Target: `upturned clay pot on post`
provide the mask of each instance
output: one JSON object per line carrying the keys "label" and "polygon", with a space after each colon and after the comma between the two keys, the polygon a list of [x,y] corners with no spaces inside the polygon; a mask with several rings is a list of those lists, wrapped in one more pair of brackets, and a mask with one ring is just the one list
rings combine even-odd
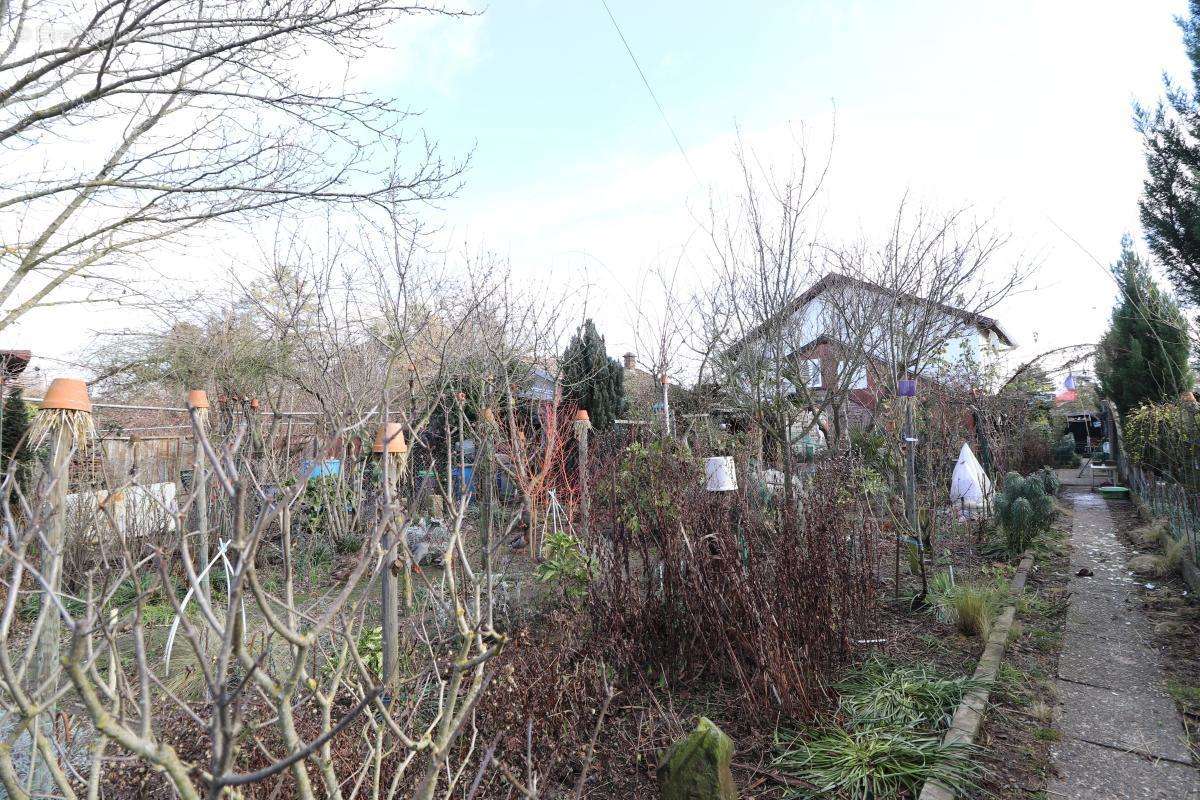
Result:
{"label": "upturned clay pot on post", "polygon": [[[38,495],[46,498],[49,513],[44,548],[40,554],[40,568],[49,595],[57,597],[60,593],[71,460],[74,450],[88,447],[94,435],[94,422],[91,414],[92,406],[85,381],[59,377],[53,381],[46,393],[32,427],[31,436],[35,444],[47,443],[47,454]],[[57,603],[43,597],[37,623],[40,628],[31,686],[46,687],[51,698],[56,692],[61,623]],[[34,760],[32,777],[35,793],[53,793],[53,779],[48,765],[37,755]],[[48,702],[30,727],[40,736],[53,737],[54,702]],[[44,697],[31,698],[34,703],[44,702]]]}
{"label": "upturned clay pot on post", "polygon": [[[397,589],[391,568],[396,558],[393,552],[392,520],[384,521],[381,544],[384,554],[381,572],[381,621],[383,652],[383,683],[390,683],[395,680],[399,651],[399,622]],[[408,449],[400,423],[385,422],[378,430],[373,450],[380,459],[383,484],[383,497],[386,503],[391,501],[404,464],[404,457]],[[412,561],[402,530],[399,540],[403,551],[403,572],[402,576],[406,608],[411,605],[412,589]]]}
{"label": "upturned clay pot on post", "polygon": [[198,568],[200,592],[206,604],[211,604],[211,596],[209,532],[207,499],[207,472],[205,466],[205,459],[201,439],[206,432],[210,404],[205,391],[200,389],[189,390],[186,401],[193,428],[193,467],[192,490],[195,494],[193,505],[198,557]]}

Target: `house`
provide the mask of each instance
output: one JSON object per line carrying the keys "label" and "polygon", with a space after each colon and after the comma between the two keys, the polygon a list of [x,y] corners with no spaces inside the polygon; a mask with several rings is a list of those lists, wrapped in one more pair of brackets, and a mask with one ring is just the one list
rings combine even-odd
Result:
{"label": "house", "polygon": [[[727,369],[743,372],[743,382],[755,371],[774,375],[781,360],[789,364],[785,372],[797,383],[804,382],[803,389],[816,407],[824,407],[823,415],[835,410],[852,424],[870,417],[879,398],[894,393],[896,380],[906,377],[938,382],[953,364],[968,360],[978,364],[1000,357],[1016,345],[997,319],[837,273],[827,274],[787,305],[784,311],[765,321],[726,351]],[[792,394],[799,394],[803,387],[788,383]]]}
{"label": "house", "polygon": [[[622,414],[624,419],[643,421],[661,420],[663,416],[663,387],[662,378],[638,367],[636,353],[626,352],[623,356],[623,388],[625,399],[625,408]],[[667,397],[673,417],[686,407],[690,395],[683,387],[667,382]]]}

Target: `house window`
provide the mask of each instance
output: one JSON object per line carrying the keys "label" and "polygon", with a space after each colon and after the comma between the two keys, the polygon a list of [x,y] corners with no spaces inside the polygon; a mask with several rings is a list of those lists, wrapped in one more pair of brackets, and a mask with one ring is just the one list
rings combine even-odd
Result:
{"label": "house window", "polygon": [[823,378],[820,359],[805,359],[800,362],[801,377],[805,379],[805,385],[809,388],[821,388],[823,385]]}
{"label": "house window", "polygon": [[856,390],[869,388],[868,373],[865,365],[859,365],[853,372],[850,377],[849,382],[850,388]]}

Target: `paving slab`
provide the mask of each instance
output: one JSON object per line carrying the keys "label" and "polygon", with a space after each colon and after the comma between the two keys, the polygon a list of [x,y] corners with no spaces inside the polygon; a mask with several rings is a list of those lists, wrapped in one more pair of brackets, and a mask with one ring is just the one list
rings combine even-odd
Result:
{"label": "paving slab", "polygon": [[1200,781],[1194,768],[1168,761],[1157,761],[1138,755],[1076,739],[1067,738],[1050,749],[1058,774],[1050,780],[1046,793],[1049,800],[1200,800]]}
{"label": "paving slab", "polygon": [[1164,691],[1147,688],[1114,690],[1059,680],[1057,686],[1062,709],[1061,730],[1067,736],[1153,758],[1172,760],[1186,764],[1190,764],[1190,755],[1183,726],[1179,720],[1173,700]]}
{"label": "paving slab", "polygon": [[1145,689],[1160,686],[1160,673],[1158,655],[1133,634],[1126,632],[1116,635],[1081,635],[1069,630],[1064,638],[1058,669],[1059,676],[1070,681],[1110,689]]}

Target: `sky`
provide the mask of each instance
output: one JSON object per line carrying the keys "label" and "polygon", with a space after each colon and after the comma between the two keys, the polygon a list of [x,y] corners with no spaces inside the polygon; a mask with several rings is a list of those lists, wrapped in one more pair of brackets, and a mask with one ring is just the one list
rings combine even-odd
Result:
{"label": "sky", "polygon": [[[353,67],[363,85],[420,112],[419,125],[449,155],[471,153],[471,165],[459,194],[424,213],[442,225],[444,240],[506,255],[520,281],[582,288],[587,312],[607,335],[611,355],[638,348],[633,325],[645,272],[679,263],[687,279],[701,279],[707,267],[699,221],[708,198],[736,191],[732,176],[735,130],[763,163],[787,163],[802,136],[817,155],[831,146],[831,170],[822,200],[824,234],[832,238],[881,237],[901,198],[935,209],[966,207],[1012,237],[999,266],[1019,260],[1041,264],[1033,284],[994,313],[1026,352],[1096,340],[1104,329],[1116,288],[1106,273],[1126,230],[1141,238],[1136,209],[1144,170],[1141,142],[1132,126],[1132,102],[1157,100],[1164,70],[1185,79],[1188,69],[1173,16],[1185,11],[1185,2],[890,2],[699,2],[608,0],[609,7],[662,107],[661,114],[600,0],[497,0],[469,20],[407,20],[388,33],[388,46]],[[6,335],[3,347],[25,346],[66,362],[101,329],[129,324],[111,312],[45,311]],[[47,372],[68,369],[47,360]]]}

